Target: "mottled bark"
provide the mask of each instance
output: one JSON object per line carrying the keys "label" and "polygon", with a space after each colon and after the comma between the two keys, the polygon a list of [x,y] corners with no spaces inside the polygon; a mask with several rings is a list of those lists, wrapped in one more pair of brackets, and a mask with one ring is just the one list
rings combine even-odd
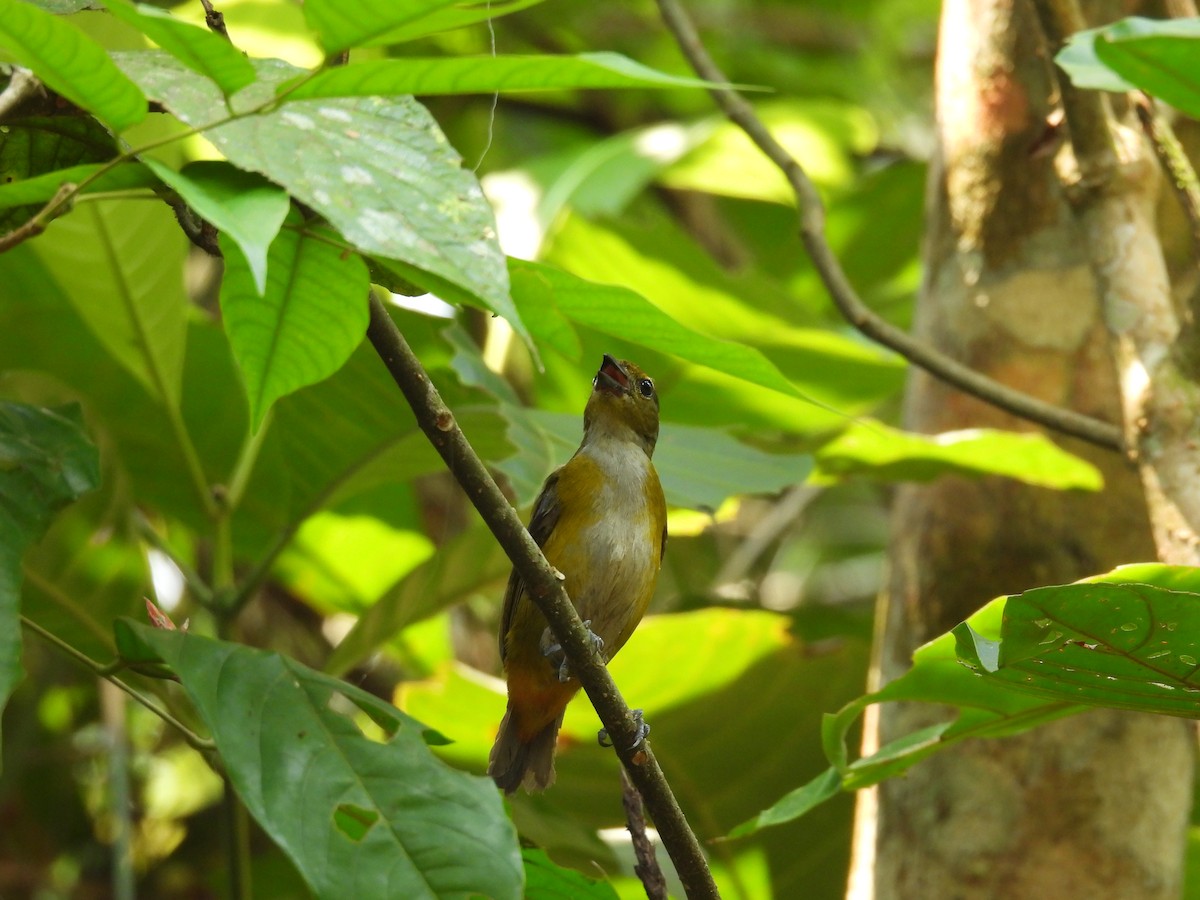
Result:
{"label": "mottled bark", "polygon": [[[1120,393],[1083,236],[1063,195],[1055,168],[1055,133],[1046,125],[1052,86],[1028,7],[1017,0],[947,0],[943,9],[937,77],[939,150],[930,171],[925,278],[916,328],[925,339],[996,378],[1044,399],[1119,423]],[[972,743],[943,754],[879,788],[877,820],[871,821],[872,802],[861,805],[851,894],[884,898],[1034,898],[1068,896],[1159,898],[1179,896],[1193,761],[1191,728],[1179,720],[1095,711],[1010,740]],[[880,676],[885,681],[907,668],[913,648],[956,624],[992,597],[1102,572],[1121,562],[1154,559],[1154,546],[1138,476],[1120,456],[1066,440],[1062,444],[1103,468],[1107,487],[1101,495],[1055,493],[1000,480],[943,479],[930,486],[901,488],[895,503],[890,579],[882,606]],[[978,425],[1023,430],[1027,425],[916,372],[906,394],[906,426],[924,433]],[[930,710],[888,707],[867,746],[929,724]]]}

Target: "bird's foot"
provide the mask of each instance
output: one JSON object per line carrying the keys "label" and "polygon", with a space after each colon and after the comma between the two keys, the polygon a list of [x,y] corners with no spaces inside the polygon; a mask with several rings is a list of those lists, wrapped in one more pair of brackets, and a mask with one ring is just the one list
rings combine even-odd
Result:
{"label": "bird's foot", "polygon": [[[634,709],[630,711],[636,725],[636,737],[629,749],[634,750],[647,738],[650,732],[650,725],[644,721],[642,709]],[[612,747],[612,741],[606,729],[601,729],[598,733],[597,738],[600,745],[604,747]]]}
{"label": "bird's foot", "polygon": [[[566,683],[572,677],[568,661],[560,643],[556,641],[549,627],[544,630],[539,643],[542,654],[557,670],[557,676],[560,683]],[[594,648],[598,651],[602,651],[604,644],[603,639],[590,630],[591,620],[585,620],[583,624],[588,631],[588,637]]]}

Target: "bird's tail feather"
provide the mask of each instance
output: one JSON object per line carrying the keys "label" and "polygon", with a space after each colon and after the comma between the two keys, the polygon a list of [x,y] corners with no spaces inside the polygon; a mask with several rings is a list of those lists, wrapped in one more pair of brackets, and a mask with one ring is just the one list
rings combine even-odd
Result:
{"label": "bird's tail feather", "polygon": [[554,758],[558,733],[563,719],[562,713],[528,742],[523,742],[519,739],[517,727],[511,706],[507,711],[500,725],[497,737],[489,758],[488,774],[505,793],[512,793],[523,784],[528,792],[540,791],[549,787],[555,779]]}

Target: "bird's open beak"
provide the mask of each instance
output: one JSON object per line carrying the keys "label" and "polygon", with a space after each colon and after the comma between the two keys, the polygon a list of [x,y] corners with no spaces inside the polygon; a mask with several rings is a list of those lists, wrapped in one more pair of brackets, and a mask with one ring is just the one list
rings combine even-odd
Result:
{"label": "bird's open beak", "polygon": [[629,375],[619,363],[609,354],[605,354],[600,368],[596,375],[593,383],[596,390],[601,390],[618,397],[629,392]]}

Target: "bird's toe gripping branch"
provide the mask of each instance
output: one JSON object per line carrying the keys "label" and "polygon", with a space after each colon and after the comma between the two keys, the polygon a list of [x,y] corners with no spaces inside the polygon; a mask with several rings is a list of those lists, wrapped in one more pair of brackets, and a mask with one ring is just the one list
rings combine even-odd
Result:
{"label": "bird's toe gripping branch", "polygon": [[[648,736],[651,729],[649,724],[644,721],[643,711],[641,708],[629,710],[636,724],[636,737],[629,749],[634,751]],[[613,743],[606,729],[600,729],[597,735],[598,743],[604,747],[612,747]]]}
{"label": "bird's toe gripping branch", "polygon": [[[549,627],[543,631],[540,641],[540,648],[543,655],[557,670],[557,676],[560,683],[566,683],[572,677],[568,661],[560,643],[556,641]],[[589,639],[598,652],[603,650],[604,642],[602,638],[590,630],[591,620],[584,620],[584,625],[588,630]]]}

